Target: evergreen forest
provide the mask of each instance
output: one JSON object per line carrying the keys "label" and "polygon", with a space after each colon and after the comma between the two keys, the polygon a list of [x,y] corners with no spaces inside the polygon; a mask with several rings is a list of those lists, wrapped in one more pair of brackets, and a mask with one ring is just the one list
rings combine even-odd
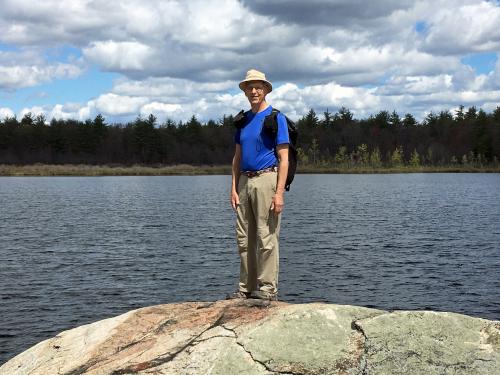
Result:
{"label": "evergreen forest", "polygon": [[[410,113],[401,118],[396,112],[382,111],[364,119],[356,119],[348,108],[341,108],[337,113],[325,112],[319,115],[312,109],[296,122],[299,133],[298,148],[300,166],[354,168],[359,166],[373,168],[412,166],[498,166],[500,162],[500,106],[490,113],[475,107],[465,109],[462,105],[454,114],[446,111],[438,113],[431,112],[419,123]],[[154,115],[139,117],[128,123],[107,123],[102,114],[85,121],[52,119],[49,123],[43,115],[34,116],[30,112],[20,120],[14,117],[0,120],[0,165],[59,164],[117,165],[123,166],[136,165],[230,165],[234,149],[234,135],[233,116],[223,116],[220,120],[202,123],[194,116],[187,122],[175,122],[169,119],[160,124]]]}

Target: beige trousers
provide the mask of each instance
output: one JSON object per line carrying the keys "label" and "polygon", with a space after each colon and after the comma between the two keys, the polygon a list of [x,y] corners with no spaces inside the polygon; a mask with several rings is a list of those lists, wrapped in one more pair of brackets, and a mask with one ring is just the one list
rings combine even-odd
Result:
{"label": "beige trousers", "polygon": [[277,172],[269,172],[251,178],[241,175],[239,180],[238,191],[240,204],[237,209],[237,217],[236,230],[239,253],[241,261],[240,266],[240,273],[239,290],[243,292],[250,292],[259,290],[273,295],[277,294],[279,266],[279,234],[281,215],[277,215],[270,209],[273,197],[276,191],[277,179]]}

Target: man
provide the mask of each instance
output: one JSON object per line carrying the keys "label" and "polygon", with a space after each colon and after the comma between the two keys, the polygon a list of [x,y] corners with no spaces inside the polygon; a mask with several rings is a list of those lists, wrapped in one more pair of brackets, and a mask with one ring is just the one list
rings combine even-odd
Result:
{"label": "man", "polygon": [[263,120],[272,112],[272,108],[266,101],[266,95],[272,91],[272,85],[266,78],[264,73],[252,69],[248,71],[246,77],[239,85],[250,103],[251,109],[245,113],[245,125],[236,131],[235,138],[236,146],[232,166],[231,204],[237,215],[236,231],[238,248],[240,257],[240,272],[239,289],[228,298],[254,298],[270,300],[277,300],[279,264],[279,247],[278,243],[281,213],[284,207],[284,192],[288,169],[288,155],[289,135],[285,117],[279,112],[277,116],[277,135],[273,136],[263,130]]}

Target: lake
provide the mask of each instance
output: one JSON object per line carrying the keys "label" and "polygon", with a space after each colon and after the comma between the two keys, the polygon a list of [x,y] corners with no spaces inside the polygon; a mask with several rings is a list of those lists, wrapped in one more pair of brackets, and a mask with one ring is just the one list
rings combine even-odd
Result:
{"label": "lake", "polygon": [[[230,176],[170,176],[158,177],[0,177],[0,364],[29,347],[64,330],[144,306],[185,301],[206,301],[222,299],[237,287],[239,262],[234,235],[234,214],[229,203]],[[298,175],[287,193],[281,233],[279,298],[284,301],[298,303],[322,301],[338,304],[350,304],[390,310],[394,309],[451,311],[491,319],[500,319],[500,174],[380,174],[376,175]]]}

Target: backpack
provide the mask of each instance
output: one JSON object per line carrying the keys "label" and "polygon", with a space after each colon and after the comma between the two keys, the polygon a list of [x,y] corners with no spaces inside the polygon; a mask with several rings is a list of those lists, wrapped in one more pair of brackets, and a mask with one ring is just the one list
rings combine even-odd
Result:
{"label": "backpack", "polygon": [[[287,124],[290,143],[289,144],[289,161],[287,177],[285,184],[285,190],[289,192],[290,186],[295,176],[297,165],[297,144],[298,132],[295,123],[286,116],[285,117]],[[270,114],[265,117],[263,125],[263,131],[268,132],[266,133],[275,139],[277,136],[277,131],[278,127],[277,122],[277,114],[281,112],[273,107],[271,114]],[[246,122],[245,116],[245,112],[242,110],[235,116],[233,121],[236,128],[241,129],[245,126]],[[275,148],[275,154],[278,159],[277,152]]]}

